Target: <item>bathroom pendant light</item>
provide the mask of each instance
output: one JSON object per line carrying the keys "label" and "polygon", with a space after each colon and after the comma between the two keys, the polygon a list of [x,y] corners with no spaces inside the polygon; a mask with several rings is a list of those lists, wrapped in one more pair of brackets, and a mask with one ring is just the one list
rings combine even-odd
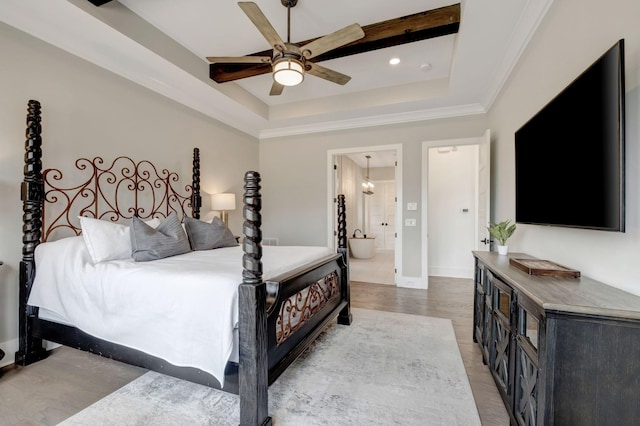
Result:
{"label": "bathroom pendant light", "polygon": [[372,189],[374,188],[374,184],[370,181],[369,176],[369,162],[371,157],[370,155],[366,155],[367,163],[366,174],[366,178],[364,182],[362,183],[363,189],[363,193],[366,195],[370,195],[374,194],[373,190]]}

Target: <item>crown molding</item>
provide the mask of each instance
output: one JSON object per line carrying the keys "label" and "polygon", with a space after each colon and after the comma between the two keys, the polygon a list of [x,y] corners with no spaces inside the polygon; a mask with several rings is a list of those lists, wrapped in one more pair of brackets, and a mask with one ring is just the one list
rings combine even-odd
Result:
{"label": "crown molding", "polygon": [[486,110],[489,111],[525,50],[529,42],[537,30],[547,13],[553,3],[553,0],[546,0],[542,1],[528,1],[521,14],[512,36],[507,50],[496,74],[499,77],[495,79],[492,87],[487,91],[487,95],[485,99]]}
{"label": "crown molding", "polygon": [[464,105],[438,108],[400,113],[326,122],[295,126],[267,129],[260,132],[259,139],[262,140],[274,138],[351,129],[413,122],[472,115],[482,114],[486,113],[486,109],[479,103]]}

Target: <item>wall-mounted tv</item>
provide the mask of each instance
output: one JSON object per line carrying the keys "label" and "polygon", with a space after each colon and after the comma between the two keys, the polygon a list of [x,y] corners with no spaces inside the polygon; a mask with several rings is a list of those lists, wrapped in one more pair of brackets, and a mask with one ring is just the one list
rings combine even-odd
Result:
{"label": "wall-mounted tv", "polygon": [[620,40],[515,133],[516,205],[516,223],[535,224],[625,232],[624,158],[624,40]]}

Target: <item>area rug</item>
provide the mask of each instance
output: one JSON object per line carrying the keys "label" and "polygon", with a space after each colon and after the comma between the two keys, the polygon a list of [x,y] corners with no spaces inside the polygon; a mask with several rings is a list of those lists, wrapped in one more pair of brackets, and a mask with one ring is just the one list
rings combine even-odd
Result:
{"label": "area rug", "polygon": [[[353,309],[354,322],[351,326],[332,325],[322,334],[313,346],[291,365],[269,389],[269,412],[276,425],[356,425],[375,424],[398,425],[481,425],[450,320],[411,315],[359,309]],[[237,396],[153,372],[149,372],[60,424],[65,426],[88,425],[237,425],[239,421],[239,400]]]}

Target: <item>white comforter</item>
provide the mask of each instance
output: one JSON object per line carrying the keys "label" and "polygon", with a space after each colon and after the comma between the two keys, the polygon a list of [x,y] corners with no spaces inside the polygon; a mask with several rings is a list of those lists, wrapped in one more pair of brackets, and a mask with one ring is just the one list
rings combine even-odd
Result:
{"label": "white comforter", "polygon": [[[241,246],[194,252],[155,261],[138,263],[130,259],[93,264],[81,236],[38,245],[35,253],[37,273],[28,304],[52,311],[64,321],[98,338],[140,350],[163,359],[177,366],[191,366],[210,373],[224,385],[224,369],[233,349],[233,331],[238,322],[237,288],[242,279]],[[331,250],[324,247],[263,247],[264,278],[272,277],[331,254]]]}

